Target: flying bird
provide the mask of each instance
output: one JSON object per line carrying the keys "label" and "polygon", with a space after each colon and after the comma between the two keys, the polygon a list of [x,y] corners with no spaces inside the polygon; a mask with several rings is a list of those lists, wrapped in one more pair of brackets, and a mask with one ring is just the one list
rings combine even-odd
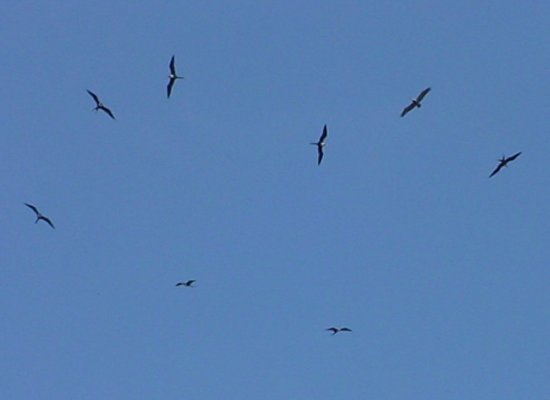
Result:
{"label": "flying bird", "polygon": [[51,228],[55,229],[55,227],[50,219],[38,211],[38,209],[33,205],[27,203],[23,203],[32,210],[33,210],[36,215],[36,218],[35,223],[37,223],[41,220],[45,221]]}
{"label": "flying bird", "polygon": [[334,335],[340,332],[352,332],[352,330],[346,327],[339,328],[335,327],[330,327],[332,328],[328,328],[324,330],[333,332],[332,335]]}
{"label": "flying bird", "polygon": [[429,87],[425,89],[416,97],[418,98],[414,99],[411,99],[411,103],[403,109],[402,114],[401,112],[401,117],[403,117],[409,112],[415,108],[420,108],[421,106],[421,102],[428,93],[430,92],[431,88]]}
{"label": "flying bird", "polygon": [[167,87],[167,98],[170,98],[171,93],[174,85],[177,79],[185,79],[182,77],[177,75],[175,65],[175,56],[172,56],[169,66],[170,69],[169,80]]}
{"label": "flying bird", "polygon": [[94,100],[97,106],[93,109],[96,111],[101,110],[108,114],[112,119],[115,119],[115,117],[110,109],[105,106],[99,99],[97,95],[89,90],[86,90],[89,94]]}
{"label": "flying bird", "polygon": [[490,175],[489,177],[493,177],[495,175],[500,171],[502,167],[507,167],[507,164],[512,161],[516,159],[518,156],[522,154],[522,152],[519,152],[509,157],[507,157],[503,156],[499,161],[498,159],[499,163],[495,169]]}
{"label": "flying bird", "polygon": [[328,135],[328,132],[327,125],[325,124],[321,135],[318,142],[313,142],[309,143],[312,145],[316,145],[317,146],[318,154],[318,164],[319,166],[324,156],[324,152],[323,152],[325,144],[326,144],[325,141]]}
{"label": "flying bird", "polygon": [[183,282],[179,282],[175,285],[176,287],[179,286],[194,287],[193,283],[197,281],[195,280],[190,280]]}

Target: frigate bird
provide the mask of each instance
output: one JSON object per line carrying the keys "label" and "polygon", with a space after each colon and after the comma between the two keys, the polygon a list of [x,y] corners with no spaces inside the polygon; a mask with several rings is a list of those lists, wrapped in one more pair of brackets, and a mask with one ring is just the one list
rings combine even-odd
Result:
{"label": "frigate bird", "polygon": [[429,87],[425,89],[416,97],[418,98],[414,99],[411,99],[411,103],[403,109],[402,114],[401,112],[401,117],[403,117],[409,112],[415,108],[420,108],[421,106],[421,102],[426,95],[430,92],[431,88]]}
{"label": "frigate bird", "polygon": [[51,220],[40,212],[35,206],[27,203],[23,203],[32,210],[33,210],[36,215],[36,218],[35,223],[37,223],[41,220],[45,221],[50,227],[55,229],[55,227]]}
{"label": "frigate bird", "polygon": [[327,125],[325,124],[321,135],[318,142],[313,142],[309,143],[312,145],[316,145],[317,146],[318,154],[318,164],[319,166],[324,156],[324,152],[325,141],[328,135],[328,132]]}
{"label": "frigate bird", "polygon": [[500,171],[502,167],[507,167],[507,164],[512,161],[516,159],[518,156],[522,154],[522,152],[519,152],[509,157],[507,157],[503,156],[499,161],[498,159],[499,163],[495,169],[490,175],[489,177],[492,177]]}
{"label": "frigate bird", "polygon": [[97,106],[93,109],[96,111],[101,110],[108,114],[112,119],[115,119],[115,117],[110,109],[105,106],[99,99],[97,95],[89,90],[87,90],[87,91],[94,100]]}
{"label": "frigate bird", "polygon": [[170,68],[169,81],[167,87],[167,98],[170,98],[171,93],[174,85],[177,79],[185,79],[182,77],[177,75],[175,65],[175,56],[173,55],[170,62],[169,67]]}
{"label": "frigate bird", "polygon": [[334,332],[331,334],[334,335],[340,332],[352,332],[352,330],[346,327],[339,328],[335,327],[332,327],[330,328],[325,329],[326,331],[330,331]]}
{"label": "frigate bird", "polygon": [[179,286],[194,287],[193,284],[197,280],[190,280],[183,282],[179,282],[175,285],[176,287]]}

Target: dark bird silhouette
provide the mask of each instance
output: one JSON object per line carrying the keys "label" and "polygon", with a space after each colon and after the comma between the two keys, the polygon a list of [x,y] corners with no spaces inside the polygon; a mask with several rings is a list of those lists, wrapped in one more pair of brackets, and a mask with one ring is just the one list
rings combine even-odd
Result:
{"label": "dark bird silhouette", "polygon": [[89,90],[87,90],[87,91],[94,100],[97,106],[93,109],[96,111],[101,110],[108,114],[112,119],[115,119],[115,117],[110,109],[105,106],[99,99],[97,95]]}
{"label": "dark bird silhouette", "polygon": [[41,220],[45,221],[51,228],[55,229],[55,227],[51,220],[38,211],[38,209],[33,205],[27,203],[23,203],[32,210],[33,210],[36,215],[36,218],[35,223],[37,223]]}
{"label": "dark bird silhouette", "polygon": [[190,280],[183,282],[179,282],[175,285],[176,287],[179,286],[194,287],[193,283],[197,281],[195,280]]}
{"label": "dark bird silhouette", "polygon": [[499,161],[498,159],[499,163],[495,169],[490,175],[489,177],[493,177],[496,174],[502,169],[500,168],[507,167],[508,163],[514,160],[520,155],[523,153],[519,152],[509,157],[507,157],[503,156]]}
{"label": "dark bird silhouette", "polygon": [[182,77],[177,75],[175,65],[175,56],[172,56],[169,66],[170,72],[169,76],[169,81],[167,87],[167,98],[170,98],[171,92],[176,80],[181,79],[185,79]]}
{"label": "dark bird silhouette", "polygon": [[415,108],[420,108],[421,106],[421,102],[428,93],[430,92],[431,88],[429,87],[425,89],[416,97],[418,98],[414,99],[411,99],[411,103],[403,109],[402,114],[401,112],[401,117],[403,117],[409,112]]}
{"label": "dark bird silhouette", "polygon": [[334,335],[340,332],[352,332],[352,330],[346,327],[339,328],[335,327],[330,327],[332,328],[328,328],[324,330],[333,332],[332,335]]}
{"label": "dark bird silhouette", "polygon": [[327,125],[325,124],[321,135],[318,142],[313,142],[309,143],[312,145],[316,145],[317,146],[318,154],[318,165],[320,165],[324,155],[324,151],[325,141],[328,135],[328,132]]}

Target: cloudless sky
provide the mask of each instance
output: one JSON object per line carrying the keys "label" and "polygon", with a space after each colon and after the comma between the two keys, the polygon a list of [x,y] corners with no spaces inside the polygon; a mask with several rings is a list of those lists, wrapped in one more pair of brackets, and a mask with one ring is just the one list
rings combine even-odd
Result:
{"label": "cloudless sky", "polygon": [[[0,398],[5,399],[228,399],[525,400],[550,398],[549,333],[550,189],[548,111],[550,104],[550,3],[533,1],[387,1],[85,2],[16,1],[0,5],[1,147],[0,334]],[[400,119],[399,115],[411,98],[428,86],[433,88],[421,107]],[[179,75],[170,100],[165,97],[170,56],[175,55]],[[318,167],[314,145],[326,123],[329,131],[323,163]],[[118,120],[96,111],[86,89],[96,92]],[[499,157],[521,151],[523,155],[489,179]],[[35,218],[24,202],[34,204],[57,225],[55,231]],[[354,331],[331,336],[324,328],[346,325]],[[188,279],[196,279],[196,288],[173,286]]]}

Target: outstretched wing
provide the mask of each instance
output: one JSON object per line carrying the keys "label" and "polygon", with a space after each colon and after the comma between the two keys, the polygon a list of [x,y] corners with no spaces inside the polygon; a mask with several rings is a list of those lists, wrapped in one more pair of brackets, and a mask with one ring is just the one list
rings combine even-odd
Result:
{"label": "outstretched wing", "polygon": [[191,286],[195,281],[196,283],[196,280],[188,280],[185,285],[187,286]]}
{"label": "outstretched wing", "polygon": [[51,220],[47,217],[43,216],[40,216],[39,219],[43,220],[50,225],[51,228],[55,229],[55,227]]}
{"label": "outstretched wing", "polygon": [[115,117],[110,109],[104,106],[101,106],[100,109],[104,111],[106,113],[114,120],[115,120]]}
{"label": "outstretched wing", "polygon": [[506,161],[509,162],[514,160],[522,154],[522,152],[519,152],[515,154],[514,155],[507,158]]}
{"label": "outstretched wing", "polygon": [[413,109],[415,108],[415,107],[414,103],[411,102],[408,106],[404,108],[400,116],[403,117],[409,112]]}
{"label": "outstretched wing", "polygon": [[100,101],[97,95],[89,90],[87,90],[87,91],[92,98],[93,98],[97,105],[101,104],[100,103]]}
{"label": "outstretched wing", "polygon": [[352,330],[348,328],[344,327],[345,328],[341,328],[340,331],[345,332],[352,332]]}
{"label": "outstretched wing", "polygon": [[332,331],[333,333],[333,335],[337,333],[338,331],[338,329],[334,327],[329,328],[325,329],[325,331]]}
{"label": "outstretched wing", "polygon": [[328,131],[327,126],[325,123],[322,134],[319,140],[319,143],[324,143],[324,142],[328,135]]}
{"label": "outstretched wing", "polygon": [[319,145],[317,146],[318,150],[318,164],[319,166],[322,160],[324,155],[323,146]]}
{"label": "outstretched wing", "polygon": [[170,71],[172,75],[176,75],[175,62],[175,56],[173,55],[172,57],[169,65]]}
{"label": "outstretched wing", "polygon": [[416,99],[417,102],[421,102],[424,97],[430,92],[431,89],[432,88],[428,87],[421,92]]}
{"label": "outstretched wing", "polygon": [[24,203],[25,205],[34,211],[37,216],[41,215],[40,214],[40,213],[37,208],[33,205],[26,203]]}
{"label": "outstretched wing", "polygon": [[492,177],[498,173],[503,166],[505,164],[501,162],[499,162],[499,164],[495,169],[490,175],[489,177]]}
{"label": "outstretched wing", "polygon": [[167,86],[167,98],[171,98],[170,97],[172,90],[174,84],[176,80],[175,78],[171,78]]}

